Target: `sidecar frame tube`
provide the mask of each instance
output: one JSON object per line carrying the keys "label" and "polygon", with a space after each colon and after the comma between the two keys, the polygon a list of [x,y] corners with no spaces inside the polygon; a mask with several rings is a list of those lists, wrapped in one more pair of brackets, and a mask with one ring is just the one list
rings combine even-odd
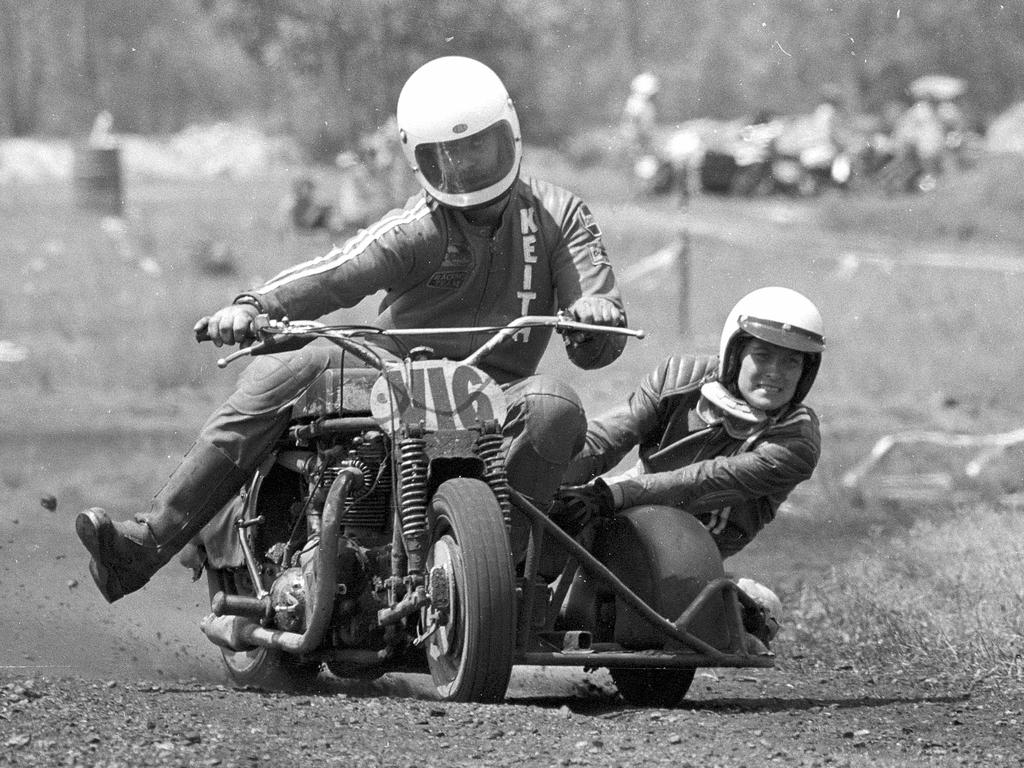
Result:
{"label": "sidecar frame tube", "polygon": [[[588,574],[604,582],[645,620],[663,634],[682,643],[695,651],[702,652],[706,661],[705,666],[755,666],[749,662],[759,657],[722,651],[663,617],[582,546],[553,522],[540,510],[513,488],[510,495],[517,507],[529,517],[534,526],[539,525],[562,547],[568,551]],[[589,654],[586,665],[604,666],[590,660]],[[692,605],[682,616],[692,615]],[[735,664],[738,659],[743,659],[743,664]],[[716,591],[722,589],[723,585],[717,585]],[[678,666],[693,666],[689,663]]]}
{"label": "sidecar frame tube", "polygon": [[591,651],[569,652],[527,652],[517,657],[516,663],[531,666],[560,666],[622,668],[666,668],[727,667],[748,668],[753,667],[774,668],[774,656],[728,654],[713,657],[707,654],[642,650],[605,650],[599,649]]}
{"label": "sidecar frame tube", "polygon": [[[720,667],[774,667],[774,655],[762,655],[738,651],[714,657],[704,654],[691,652],[625,648],[615,643],[593,643],[586,649],[575,650],[531,651],[520,655],[519,663],[530,665],[553,666],[601,666],[611,668],[631,667],[636,668],[666,668],[715,666]],[[738,597],[741,591],[732,580],[723,577],[709,582],[687,608],[677,621],[675,625],[685,627],[710,600],[722,593],[730,593]],[[741,619],[737,616],[736,621],[741,624]]]}

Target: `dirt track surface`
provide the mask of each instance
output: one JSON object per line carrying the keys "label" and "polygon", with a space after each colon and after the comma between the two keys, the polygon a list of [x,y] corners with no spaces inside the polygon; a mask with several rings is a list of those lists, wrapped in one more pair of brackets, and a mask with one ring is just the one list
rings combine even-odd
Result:
{"label": "dirt track surface", "polygon": [[207,611],[204,585],[189,583],[187,572],[171,563],[140,593],[108,606],[90,583],[86,554],[73,537],[74,498],[51,512],[40,507],[27,484],[0,504],[0,581],[6,595],[0,657],[0,765],[244,766],[267,765],[452,766],[640,766],[1022,765],[1023,704],[1020,695],[974,685],[947,659],[919,669],[858,669],[848,664],[825,665],[781,634],[775,670],[699,670],[686,702],[676,709],[635,709],[622,703],[605,671],[516,668],[505,704],[484,706],[433,702],[427,676],[393,675],[372,683],[340,682],[327,676],[321,689],[310,695],[271,694],[228,687],[221,672],[217,650],[199,633],[198,620]]}
{"label": "dirt track surface", "polygon": [[560,695],[525,694],[521,674],[505,704],[485,706],[440,703],[378,690],[345,692],[336,684],[314,695],[269,694],[198,681],[90,681],[81,677],[51,678],[0,677],[0,765],[194,765],[529,766],[691,766],[1020,765],[1021,708],[990,692],[971,692],[935,680],[866,678],[853,669],[810,673],[774,671],[753,676],[709,671],[697,678],[690,700],[677,709],[633,709],[620,704],[606,687],[581,678],[578,693],[566,691],[565,681],[545,681],[542,673],[525,683]]}

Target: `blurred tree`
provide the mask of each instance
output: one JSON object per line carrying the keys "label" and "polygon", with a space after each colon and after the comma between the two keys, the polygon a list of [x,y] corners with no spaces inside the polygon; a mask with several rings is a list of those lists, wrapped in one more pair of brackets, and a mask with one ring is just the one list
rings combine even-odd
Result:
{"label": "blurred tree", "polygon": [[80,134],[87,132],[96,113],[109,109],[119,130],[151,132],[176,130],[197,119],[236,114],[243,106],[257,101],[254,70],[230,41],[218,40],[195,6],[195,0],[0,0],[0,99],[0,132],[19,134],[35,133]]}
{"label": "blurred tree", "polygon": [[669,124],[694,117],[736,117],[766,106],[781,112],[810,109],[825,84],[839,85],[853,106],[876,110],[903,91],[913,77],[938,70],[968,80],[968,98],[979,115],[990,116],[1024,94],[1024,2],[893,0],[837,3],[832,0],[687,0],[474,0],[87,0],[0,0],[0,133],[83,134],[101,109],[111,110],[118,130],[166,133],[203,120],[246,117],[260,120],[267,129],[291,132],[328,157],[360,135],[387,122],[404,78],[425,60],[448,53],[476,56],[494,67],[506,81],[524,116],[524,130],[529,141],[549,142],[591,127],[615,125],[631,79],[641,68],[656,71],[662,82],[661,114]]}
{"label": "blurred tree", "polygon": [[24,5],[15,0],[0,0],[0,16],[3,20],[0,31],[0,87],[2,95],[2,108],[0,112],[0,128],[15,135],[26,135],[34,130],[38,114],[38,94],[44,61],[29,31],[38,24],[38,9]]}
{"label": "blurred tree", "polygon": [[530,25],[524,21],[532,17],[519,11],[531,4],[523,0],[479,0],[468,13],[465,3],[448,0],[419,0],[414,4],[403,0],[291,0],[285,3],[268,0],[200,0],[202,9],[214,18],[219,28],[234,36],[248,55],[263,66],[296,72],[308,82],[316,98],[310,100],[307,125],[316,127],[316,142],[326,156],[353,142],[361,134],[381,126],[392,113],[400,88],[408,74],[428,59],[445,54],[459,54],[481,57],[510,79],[510,87],[523,84],[514,76],[531,70],[523,65],[534,50]]}

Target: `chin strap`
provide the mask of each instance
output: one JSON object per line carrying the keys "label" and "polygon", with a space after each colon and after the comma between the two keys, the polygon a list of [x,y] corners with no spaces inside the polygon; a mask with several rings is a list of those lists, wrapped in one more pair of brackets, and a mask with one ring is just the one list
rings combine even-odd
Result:
{"label": "chin strap", "polygon": [[768,422],[768,414],[762,410],[753,408],[745,401],[734,396],[719,381],[709,381],[700,386],[701,397],[696,407],[699,417],[710,425],[721,423],[733,438],[748,438],[760,431]]}

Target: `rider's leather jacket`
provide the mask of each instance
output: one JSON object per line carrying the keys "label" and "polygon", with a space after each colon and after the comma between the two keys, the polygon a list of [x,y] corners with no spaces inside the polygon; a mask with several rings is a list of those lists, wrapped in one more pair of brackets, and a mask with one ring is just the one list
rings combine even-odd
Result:
{"label": "rider's leather jacket", "polygon": [[695,515],[713,535],[723,557],[739,551],[769,522],[793,488],[811,476],[820,455],[819,418],[806,404],[792,404],[771,415],[766,424],[743,435],[708,416],[707,402],[701,403],[700,384],[715,377],[717,358],[712,356],[672,356],[644,378],[625,404],[589,421],[585,448],[576,456],[566,475],[569,483],[585,482],[614,467],[636,445],[639,449],[639,464],[623,475],[605,479],[622,493],[622,507],[650,504],[674,505]]}
{"label": "rider's leather jacket", "polygon": [[[548,315],[568,308],[580,297],[605,297],[622,309],[622,302],[599,229],[586,205],[571,192],[542,181],[522,176],[515,185],[497,229],[473,226],[462,212],[439,204],[424,193],[411,197],[403,209],[394,210],[325,255],[287,269],[263,285],[240,296],[255,299],[272,318],[315,319],[340,308],[351,307],[379,290],[385,292],[375,325],[385,328],[453,327],[503,325],[523,315]],[[501,384],[535,373],[551,334],[550,328],[525,329],[513,342],[504,344],[488,356],[482,367]],[[588,370],[614,362],[623,349],[625,336],[597,335],[566,349],[575,364]],[[421,344],[430,346],[438,358],[462,359],[487,339],[487,335],[421,339],[405,337],[405,350]]]}

